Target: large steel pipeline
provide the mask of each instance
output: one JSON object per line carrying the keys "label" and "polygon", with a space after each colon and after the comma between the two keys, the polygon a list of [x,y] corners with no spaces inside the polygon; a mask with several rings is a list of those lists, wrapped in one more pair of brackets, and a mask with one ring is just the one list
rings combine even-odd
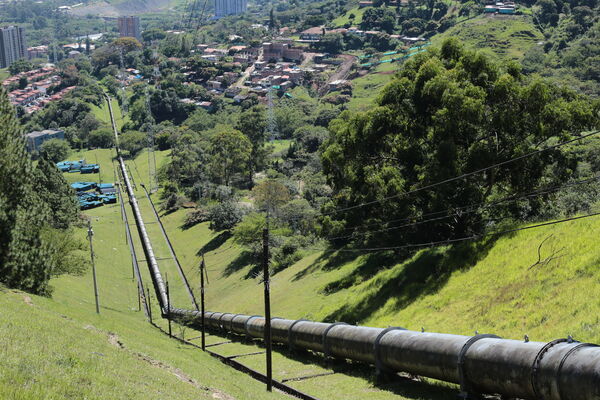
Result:
{"label": "large steel pipeline", "polygon": [[[379,371],[403,372],[459,384],[463,393],[496,394],[511,398],[555,400],[600,400],[600,347],[567,339],[556,340],[549,343],[509,340],[489,335],[467,336],[411,331],[393,327],[387,329],[347,325],[342,323],[328,323],[272,318],[272,341],[295,347],[323,353],[330,357],[359,361],[375,365]],[[205,312],[206,327],[255,338],[263,338],[265,318],[258,316],[213,312]],[[195,327],[200,327],[200,312],[173,308],[170,313]]]}
{"label": "large steel pipeline", "polygon": [[163,317],[168,314],[168,301],[166,293],[166,288],[147,232],[145,226],[136,197],[133,191],[125,163],[121,155],[118,143],[119,143],[118,132],[114,119],[110,97],[105,95],[108,104],[115,140],[119,165],[128,196],[130,204],[132,208],[137,229],[140,237],[153,284]]}
{"label": "large steel pipeline", "polygon": [[[403,372],[459,384],[464,395],[481,394],[498,394],[506,398],[517,398],[531,400],[600,400],[600,347],[593,344],[577,342],[571,339],[560,339],[547,343],[503,339],[493,335],[462,336],[458,335],[410,331],[399,327],[377,328],[347,325],[343,323],[327,323],[271,318],[272,341],[290,346],[323,353],[327,357],[353,360],[376,365],[378,372]],[[197,328],[201,327],[201,311],[180,309],[169,307],[164,283],[122,158],[117,145],[119,163],[131,204],[153,283],[163,316],[180,318],[181,322]],[[258,316],[213,312],[204,312],[207,327],[256,338],[264,338],[265,318]],[[106,95],[114,131],[118,142],[118,136],[109,97]]]}

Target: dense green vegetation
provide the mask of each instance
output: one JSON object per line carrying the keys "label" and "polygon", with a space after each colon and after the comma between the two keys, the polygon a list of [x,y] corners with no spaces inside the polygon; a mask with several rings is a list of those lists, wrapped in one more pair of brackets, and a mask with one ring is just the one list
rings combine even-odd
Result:
{"label": "dense green vegetation", "polygon": [[[38,294],[51,294],[50,278],[66,272],[80,272],[86,263],[77,256],[80,246],[73,237],[69,229],[77,220],[77,208],[73,191],[68,187],[60,172],[44,157],[35,165],[27,155],[21,129],[6,95],[3,91],[0,95],[0,122],[3,127],[0,137],[0,157],[3,161],[0,165],[0,282],[12,287],[18,288]],[[69,245],[64,242],[73,241]]]}
{"label": "dense green vegetation", "polygon": [[[539,79],[527,81],[515,64],[500,68],[484,55],[463,50],[457,41],[445,41],[438,53],[432,51],[409,60],[398,76],[381,93],[376,107],[363,114],[344,113],[330,125],[332,135],[323,148],[324,170],[333,189],[332,202],[324,207],[326,232],[331,236],[381,244],[402,243],[418,243],[459,238],[475,234],[501,220],[512,217],[533,217],[539,214],[542,204],[538,198],[514,206],[494,207],[490,216],[484,212],[486,203],[493,203],[505,197],[525,192],[542,184],[555,185],[572,178],[577,160],[559,151],[551,152],[446,185],[412,194],[410,191],[506,161],[538,149],[541,143],[562,141],[582,131],[597,126],[599,120],[591,103],[571,91],[561,90]],[[438,217],[436,221],[398,228],[398,222],[420,221],[424,216],[434,215]],[[463,212],[465,205],[474,205],[479,211]],[[372,232],[371,226],[377,226],[381,230]],[[393,201],[379,201],[392,196]]]}
{"label": "dense green vegetation", "polygon": [[[0,101],[0,274],[2,313],[0,322],[0,397],[164,398],[166,392],[179,398],[280,398],[264,393],[261,386],[150,329],[138,308],[118,204],[80,213],[68,183],[83,180],[114,181],[114,138],[103,93],[111,94],[124,155],[134,181],[151,186],[150,166],[155,157],[159,190],[152,196],[194,290],[198,292],[200,259],[205,258],[209,272],[208,309],[262,315],[261,272],[263,228],[270,228],[273,315],[464,334],[485,331],[516,339],[527,333],[533,340],[548,340],[572,334],[580,341],[600,341],[599,303],[588,296],[598,288],[597,217],[520,231],[530,225],[599,211],[600,144],[597,135],[514,162],[510,160],[599,129],[600,24],[597,0],[528,0],[520,3],[516,15],[482,15],[482,5],[473,1],[375,2],[373,7],[358,8],[357,1],[256,1],[247,14],[208,21],[199,20],[200,9],[191,2],[175,2],[176,13],[144,15],[142,41],[120,37],[97,16],[81,17],[57,12],[58,1],[40,3],[28,0],[3,4],[1,22],[26,26],[31,44],[48,44],[62,82],[50,90],[49,95],[71,85],[78,88],[32,115],[11,107],[2,93]],[[200,55],[198,43],[224,49],[238,43],[255,49],[279,36],[278,29],[286,27],[294,39],[307,27],[352,28],[376,32],[365,36],[340,30],[326,34],[318,43],[301,44],[306,50],[336,54],[326,62],[342,62],[358,55],[380,61],[387,50],[407,51],[401,35],[426,37],[433,45],[404,61],[365,68],[355,64],[342,76],[332,68],[322,73],[305,71],[295,88],[253,95],[240,79],[241,101],[212,90],[206,81],[220,79],[226,88],[251,64],[235,62],[233,50],[216,62]],[[327,399],[445,399],[454,395],[453,388],[428,381],[373,385],[370,368],[320,363],[310,354],[297,355],[280,348],[275,356],[277,379],[335,371],[344,373],[293,383],[298,388]],[[175,306],[188,308],[191,304],[141,187],[136,193]],[[93,221],[101,297],[101,316],[94,316],[85,225],[88,219]],[[64,128],[67,140],[48,140],[37,153],[26,154],[22,131]],[[101,164],[99,175],[60,174],[52,163],[68,158]],[[61,46],[80,35],[102,31],[106,34],[94,44],[80,37],[82,55],[70,60]],[[257,351],[255,344],[227,343],[218,350],[228,355]],[[0,76],[31,70],[40,62],[19,61]],[[507,163],[465,179],[453,179],[496,163]],[[262,357],[248,357],[243,362],[262,371]],[[176,325],[175,334],[189,338],[198,333]],[[341,77],[350,81],[328,93],[330,82]],[[139,256],[143,253],[137,236],[133,242]],[[150,139],[154,139],[154,158],[149,158]],[[138,7],[115,0],[111,6]],[[225,340],[214,334],[209,343]]]}

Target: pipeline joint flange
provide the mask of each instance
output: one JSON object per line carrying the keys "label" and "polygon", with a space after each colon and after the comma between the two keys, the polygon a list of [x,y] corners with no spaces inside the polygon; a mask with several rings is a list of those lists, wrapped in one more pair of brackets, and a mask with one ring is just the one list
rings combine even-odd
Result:
{"label": "pipeline joint flange", "polygon": [[247,319],[244,324],[244,328],[246,333],[246,337],[248,338],[252,338],[252,336],[249,331],[248,325],[249,321],[255,318],[259,318],[262,316],[257,315],[253,315],[248,318]]}
{"label": "pipeline joint flange", "polygon": [[589,343],[580,343],[575,341],[576,345],[571,348],[563,357],[557,369],[555,378],[556,380],[556,385],[558,389],[560,399],[564,399],[567,398],[562,389],[559,380],[561,375],[562,369],[566,361],[572,354],[585,347],[599,347],[598,345]]}
{"label": "pipeline joint flange", "polygon": [[330,330],[336,326],[344,325],[348,325],[347,323],[343,322],[336,322],[331,324],[324,330],[324,331],[322,335],[322,343],[323,351],[325,359],[328,359],[330,356],[330,351],[328,346],[327,345],[327,335]]}
{"label": "pipeline joint flange", "polygon": [[[536,399],[543,399],[543,398],[538,389],[538,372],[540,368],[541,362],[545,355],[549,352],[551,348],[558,344],[563,343],[579,343],[570,338],[562,338],[551,341],[544,345],[539,351],[534,359],[531,370],[531,382],[532,390],[534,394]],[[566,359],[573,351],[569,351],[563,358],[559,366],[558,370],[559,372]],[[576,346],[573,350],[579,346]]]}
{"label": "pipeline joint flange", "polygon": [[222,313],[217,320],[217,325],[218,323],[219,328],[227,333],[227,330],[225,326],[222,321],[222,318],[226,315],[233,315],[230,313]]}
{"label": "pipeline joint flange", "polygon": [[478,395],[471,389],[469,387],[466,377],[466,372],[464,367],[465,357],[467,352],[472,345],[478,341],[482,339],[489,338],[500,338],[499,336],[491,334],[477,334],[466,341],[461,350],[458,357],[457,364],[459,379],[460,389],[459,398],[466,399],[479,399]]}
{"label": "pipeline joint flange", "polygon": [[290,351],[293,350],[294,346],[293,343],[293,339],[292,330],[295,325],[300,322],[310,322],[309,320],[303,319],[297,319],[299,320],[295,320],[290,326],[288,330],[288,347]]}
{"label": "pipeline joint flange", "polygon": [[380,346],[380,341],[388,332],[396,330],[407,330],[402,327],[388,327],[379,333],[375,340],[373,344],[374,357],[375,359],[376,375],[379,376],[383,374],[384,372],[388,372],[384,367],[381,361]]}
{"label": "pipeline joint flange", "polygon": [[233,327],[234,320],[237,316],[242,315],[242,314],[237,313],[239,314],[236,314],[231,318],[229,326],[229,330],[231,334],[234,334]]}

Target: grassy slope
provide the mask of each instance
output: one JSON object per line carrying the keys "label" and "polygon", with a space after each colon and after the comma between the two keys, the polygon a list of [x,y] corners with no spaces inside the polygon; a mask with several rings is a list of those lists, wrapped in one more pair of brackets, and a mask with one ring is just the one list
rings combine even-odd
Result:
{"label": "grassy slope", "polygon": [[[100,121],[105,123],[110,126],[110,118],[106,102],[103,102],[101,108],[91,103],[90,105],[93,115]],[[127,116],[123,116],[117,100],[113,98],[112,100],[113,110],[118,128],[121,129],[124,123],[127,122]]]}
{"label": "grassy slope", "polygon": [[[312,253],[293,266],[274,276],[272,286],[273,314],[282,317],[322,320],[340,320],[374,326],[400,325],[412,329],[469,334],[475,329],[517,339],[526,333],[534,340],[547,340],[572,334],[578,340],[600,342],[599,300],[589,296],[599,288],[600,273],[597,267],[600,254],[593,245],[600,229],[600,220],[590,219],[518,233],[477,249],[468,248],[453,252],[439,250],[422,254],[409,262],[398,264],[375,257],[343,258]],[[208,359],[198,352],[169,340],[148,326],[137,307],[135,287],[131,279],[131,268],[118,207],[106,206],[88,212],[93,218],[102,314],[94,315],[90,273],[83,277],[63,277],[52,281],[56,289],[53,300],[32,296],[34,307],[24,303],[21,295],[1,293],[2,309],[11,310],[0,317],[0,336],[6,338],[0,369],[12,372],[0,374],[0,397],[10,397],[19,389],[20,398],[63,397],[79,389],[93,399],[110,392],[116,398],[140,398],[142,387],[149,398],[158,398],[167,390],[177,394],[177,398],[197,398],[221,390],[237,398],[267,399],[260,385]],[[262,315],[262,289],[238,249],[226,236],[214,235],[205,223],[183,231],[181,227],[186,211],[182,210],[162,217],[193,287],[198,288],[199,250],[205,250],[210,281],[207,292],[207,309]],[[445,387],[408,381],[386,386],[372,386],[370,368],[351,372],[347,365],[319,363],[309,355],[292,355],[283,347],[275,355],[275,377],[280,379],[336,370],[343,373],[292,383],[292,385],[320,397],[337,400],[362,398],[366,395],[373,399],[443,399],[455,395]],[[171,260],[160,260],[161,270],[169,277],[174,305],[189,308],[190,303]],[[210,386],[208,392],[179,381],[171,369],[158,368],[138,354],[181,370],[201,386]],[[81,154],[89,160],[97,156],[104,175],[110,176],[111,150],[99,150]],[[143,152],[130,167],[136,182],[147,181],[147,155]],[[258,350],[254,344],[232,343],[213,348],[226,355],[245,353]],[[537,249],[542,240],[552,234],[542,249],[543,258],[564,247],[559,257],[546,265],[529,268],[537,259]],[[148,226],[158,258],[169,254],[155,223]],[[152,221],[149,205],[138,188],[138,197],[147,223]],[[262,356],[241,358],[248,366],[263,370]],[[115,332],[127,350],[120,349],[108,343],[109,332]],[[94,175],[65,174],[69,180],[93,180]],[[167,159],[167,152],[157,152],[158,166]],[[220,336],[208,336],[208,343],[223,342]],[[147,267],[141,262],[145,283],[149,283]],[[24,330],[31,332],[25,337],[15,335]],[[197,333],[187,329],[184,336],[189,337]],[[141,382],[151,376],[151,384]],[[152,295],[154,312],[158,307]],[[137,243],[139,259],[143,256]]]}
{"label": "grassy slope", "polygon": [[0,69],[0,81],[4,81],[6,79],[10,76],[10,73],[8,69],[6,68],[4,69]]}
{"label": "grassy slope", "polygon": [[[66,276],[51,281],[55,291],[52,299],[24,295],[18,292],[0,291],[0,372],[0,398],[22,399],[67,398],[163,399],[167,397],[182,399],[222,398],[253,399],[283,398],[277,394],[267,395],[262,385],[192,348],[180,345],[148,325],[142,312],[137,311],[136,287],[131,278],[131,263],[124,237],[124,229],[118,206],[110,205],[85,212],[92,218],[95,233],[94,246],[96,252],[101,311],[99,316],[95,314],[90,271],[83,277]],[[110,150],[98,150],[98,160],[107,175],[112,175]],[[96,180],[94,175],[65,174],[69,180]],[[82,155],[88,159],[95,158],[93,151]],[[77,233],[83,241],[86,231],[81,229]],[[24,303],[24,297],[30,297],[32,305]],[[145,283],[150,282],[144,268]],[[125,347],[119,348],[117,341]]]}
{"label": "grassy slope", "polygon": [[382,74],[381,72],[389,71],[398,68],[398,64],[393,64],[384,64],[376,68],[374,73],[370,73],[362,77],[352,80],[353,93],[350,101],[347,105],[351,111],[365,111],[372,107],[374,101],[381,90],[385,85],[393,79],[394,74]]}
{"label": "grassy slope", "polygon": [[[361,24],[363,15],[367,8],[360,9],[356,7],[343,14],[336,18],[332,22],[333,26],[338,27],[343,27],[346,23],[350,23],[357,26]],[[352,19],[349,18],[350,14],[354,14],[356,18]]]}
{"label": "grassy slope", "polygon": [[503,59],[512,59],[519,60],[529,48],[543,39],[543,34],[534,26],[531,16],[519,16],[483,15],[458,24],[444,32],[433,37],[431,42],[437,46],[445,39],[451,37],[456,37],[462,41],[469,47],[483,51]]}
{"label": "grassy slope", "polygon": [[[313,254],[273,277],[273,314],[293,318],[340,320],[374,326],[398,325],[413,329],[424,327],[432,331],[469,334],[476,330],[517,338],[527,333],[535,340],[546,340],[571,334],[581,340],[600,342],[599,300],[590,299],[589,293],[596,291],[600,282],[600,252],[594,246],[595,238],[600,232],[600,219],[594,218],[515,233],[512,237],[504,237],[480,249],[465,248],[453,251],[439,250],[426,252],[405,263],[397,264],[375,256],[344,259]],[[206,255],[212,281],[207,294],[209,309],[245,313],[262,313],[262,297],[256,279],[246,279],[250,268],[241,261],[239,250],[228,241],[217,247],[224,252]],[[180,211],[164,218],[186,266],[192,267],[198,262],[194,254],[203,246],[208,250],[222,241],[210,232],[205,223],[183,232],[178,228],[185,213]],[[537,250],[543,239],[551,235],[542,248],[542,259],[559,250],[559,257],[547,264],[529,268],[538,259]]]}

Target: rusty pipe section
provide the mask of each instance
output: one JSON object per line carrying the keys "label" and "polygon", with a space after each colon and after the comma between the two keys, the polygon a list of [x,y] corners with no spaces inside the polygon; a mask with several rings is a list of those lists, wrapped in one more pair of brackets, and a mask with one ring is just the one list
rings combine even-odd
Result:
{"label": "rusty pipe section", "polygon": [[[464,394],[499,394],[505,397],[536,400],[600,400],[600,347],[567,339],[559,339],[549,343],[509,340],[489,335],[468,336],[410,331],[399,328],[386,329],[296,320],[272,318],[272,341],[295,347],[323,353],[327,356],[358,361],[375,365],[379,371],[404,372],[458,384]],[[214,312],[205,312],[205,320],[208,328],[256,338],[264,338],[264,317]],[[189,325],[200,328],[201,312],[178,309],[172,309],[171,315],[179,317]]]}
{"label": "rusty pipe section", "polygon": [[133,191],[132,187],[125,163],[121,155],[119,146],[118,133],[113,114],[111,102],[109,96],[105,94],[115,138],[116,148],[119,165],[124,181],[130,204],[132,208],[136,225],[148,266],[155,291],[161,310],[161,314],[164,316],[168,314],[168,302],[166,294],[166,288],[146,229],[140,210],[138,202]]}

